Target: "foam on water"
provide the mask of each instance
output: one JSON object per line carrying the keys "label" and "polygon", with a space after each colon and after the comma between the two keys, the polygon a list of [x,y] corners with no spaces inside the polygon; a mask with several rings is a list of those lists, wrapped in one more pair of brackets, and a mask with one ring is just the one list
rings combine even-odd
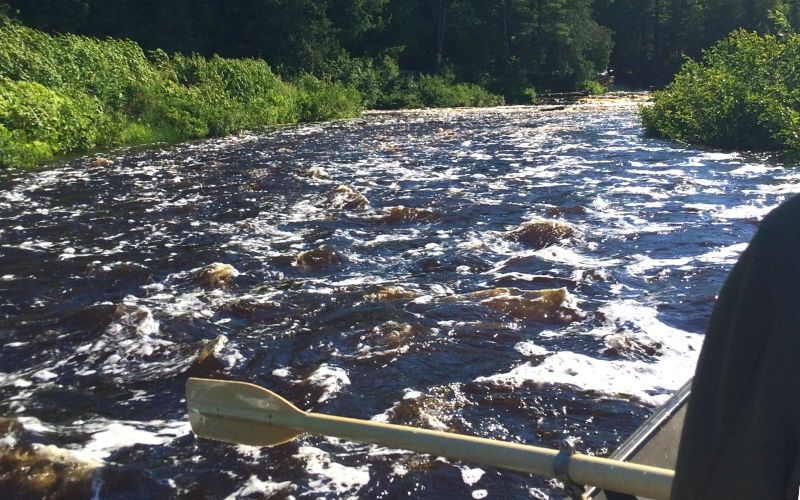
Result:
{"label": "foam on water", "polygon": [[321,364],[305,381],[316,387],[320,388],[322,392],[317,401],[322,402],[334,396],[340,392],[351,383],[349,378],[345,370],[339,367],[333,367],[326,364]]}
{"label": "foam on water", "polygon": [[654,348],[658,352],[652,359],[644,360],[614,359],[610,360],[579,353],[564,351],[551,353],[541,362],[526,362],[507,372],[476,378],[476,382],[506,386],[515,388],[527,383],[544,384],[567,384],[585,391],[592,391],[612,396],[634,397],[648,404],[657,405],[662,403],[692,375],[703,336],[671,327],[658,320],[655,309],[643,306],[631,301],[621,301],[612,303],[599,309],[605,316],[605,323],[602,327],[587,331],[585,335],[607,338],[620,333],[633,340]]}
{"label": "foam on water", "polygon": [[530,357],[531,356],[542,356],[550,353],[546,348],[541,346],[537,345],[531,340],[517,343],[514,347],[514,349],[524,356]]}
{"label": "foam on water", "polygon": [[332,455],[314,446],[306,445],[300,447],[293,457],[304,462],[307,476],[307,493],[314,495],[334,496],[338,498],[354,498],[360,488],[366,485],[370,479],[370,472],[368,466],[349,467],[335,461]]}
{"label": "foam on water", "polygon": [[143,422],[125,421],[110,421],[96,420],[81,423],[82,431],[91,433],[91,438],[79,451],[83,454],[96,460],[101,461],[109,457],[114,451],[137,444],[151,445],[156,446],[166,444],[181,436],[189,434],[191,430],[188,421],[182,420],[170,422],[160,421]]}
{"label": "foam on water", "polygon": [[778,203],[770,205],[750,204],[740,205],[726,208],[714,213],[713,217],[722,220],[745,219],[759,220],[772,210],[777,207]]}
{"label": "foam on water", "polygon": [[462,479],[467,486],[472,486],[478,482],[485,473],[485,471],[479,468],[462,467],[461,469],[460,467]]}
{"label": "foam on water", "polygon": [[255,475],[251,475],[240,488],[230,494],[224,500],[235,500],[239,498],[251,496],[256,496],[264,498],[268,498],[280,495],[285,495],[296,490],[297,486],[288,481],[278,482],[267,480],[265,481],[260,479]]}
{"label": "foam on water", "polygon": [[[754,155],[699,151],[642,136],[634,104],[554,108],[514,107],[479,110],[371,112],[359,120],[299,126],[115,155],[112,163],[98,168],[87,157],[41,173],[9,173],[0,192],[0,314],[7,337],[0,349],[0,409],[37,429],[32,436],[95,459],[129,461],[176,492],[202,491],[211,496],[362,497],[386,490],[386,496],[439,495],[480,498],[493,494],[498,480],[509,498],[548,498],[554,483],[442,462],[421,466],[404,452],[331,440],[305,439],[273,453],[299,461],[299,471],[261,451],[187,439],[180,382],[187,374],[254,381],[277,389],[289,399],[347,415],[375,415],[373,419],[514,439],[543,440],[579,421],[591,421],[594,451],[607,452],[622,438],[599,429],[632,429],[641,407],[662,403],[692,372],[714,295],[765,213],[799,189],[800,174]],[[515,317],[502,308],[489,308],[478,293],[504,289],[528,296],[542,288],[563,289],[578,314],[558,323]],[[531,220],[554,220],[574,228],[576,235],[543,248],[516,241],[508,234]],[[326,267],[296,266],[297,253],[327,244],[334,246],[343,258]],[[239,274],[215,285],[196,279],[200,269],[214,262],[232,265]],[[366,195],[369,205],[334,208],[332,191],[342,184]],[[224,462],[225,486],[213,480],[197,450]],[[389,209],[401,206],[430,211],[431,218],[388,218]],[[546,409],[562,396],[570,402],[569,413]],[[595,410],[608,397],[615,399],[611,409]],[[148,453],[123,451],[138,443]],[[200,351],[213,362],[198,363]]]}
{"label": "foam on water", "polygon": [[747,247],[749,243],[739,243],[719,248],[696,257],[697,260],[705,263],[718,264],[733,264]]}

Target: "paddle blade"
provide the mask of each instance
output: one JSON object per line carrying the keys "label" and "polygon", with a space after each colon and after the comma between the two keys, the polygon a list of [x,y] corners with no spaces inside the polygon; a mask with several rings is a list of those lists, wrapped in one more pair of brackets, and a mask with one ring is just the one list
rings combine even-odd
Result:
{"label": "paddle blade", "polygon": [[190,424],[195,434],[199,437],[254,446],[273,446],[290,441],[303,432],[285,424],[295,417],[303,418],[304,413],[289,402],[267,389],[248,383],[243,382],[190,378],[187,383],[186,396]]}

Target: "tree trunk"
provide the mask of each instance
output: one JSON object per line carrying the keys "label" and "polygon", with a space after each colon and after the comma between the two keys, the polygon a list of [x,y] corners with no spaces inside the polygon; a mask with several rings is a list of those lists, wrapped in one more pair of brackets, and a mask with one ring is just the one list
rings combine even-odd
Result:
{"label": "tree trunk", "polygon": [[436,5],[437,9],[436,16],[437,29],[436,40],[436,72],[440,73],[442,68],[443,52],[446,29],[446,25],[448,5],[447,0],[439,0]]}

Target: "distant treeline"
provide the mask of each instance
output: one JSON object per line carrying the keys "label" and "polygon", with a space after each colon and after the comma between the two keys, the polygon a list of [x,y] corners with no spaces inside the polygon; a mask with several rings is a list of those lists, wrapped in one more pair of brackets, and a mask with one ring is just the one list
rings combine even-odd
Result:
{"label": "distant treeline", "polygon": [[51,32],[65,32],[133,39],[147,50],[159,48],[171,53],[263,58],[284,78],[305,73],[358,85],[365,69],[381,66],[388,57],[404,72],[444,75],[452,80],[475,83],[504,96],[508,102],[529,102],[532,87],[540,91],[581,89],[610,67],[618,83],[634,86],[663,85],[678,71],[684,54],[694,57],[736,28],[762,29],[771,10],[782,11],[796,27],[800,21],[800,0],[235,0],[6,0],[8,12],[29,25]]}

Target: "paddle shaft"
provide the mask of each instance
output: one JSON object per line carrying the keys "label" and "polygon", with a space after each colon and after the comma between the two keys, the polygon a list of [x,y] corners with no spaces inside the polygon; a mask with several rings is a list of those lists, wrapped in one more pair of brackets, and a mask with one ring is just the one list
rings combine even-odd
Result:
{"label": "paddle shaft", "polygon": [[[319,435],[332,436],[471,462],[547,477],[556,477],[553,467],[557,451],[550,449],[437,431],[329,415],[304,412],[290,412],[237,407],[221,407],[214,405],[201,405],[195,409],[204,414],[234,420],[256,421],[277,427],[284,427]],[[575,483],[596,486],[603,489],[655,499],[669,499],[674,472],[670,470],[578,454],[569,456],[568,475]]]}

